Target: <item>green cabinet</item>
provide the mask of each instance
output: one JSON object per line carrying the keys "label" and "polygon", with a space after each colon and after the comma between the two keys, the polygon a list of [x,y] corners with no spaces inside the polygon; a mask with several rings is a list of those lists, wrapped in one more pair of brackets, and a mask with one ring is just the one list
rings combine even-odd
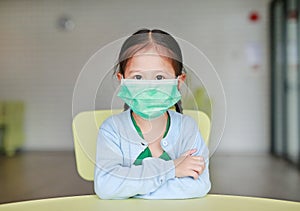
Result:
{"label": "green cabinet", "polygon": [[0,150],[6,154],[6,155],[11,156],[15,154],[16,150],[20,148],[23,144],[24,140],[24,103],[22,102],[12,102],[9,101],[5,102],[0,102]]}

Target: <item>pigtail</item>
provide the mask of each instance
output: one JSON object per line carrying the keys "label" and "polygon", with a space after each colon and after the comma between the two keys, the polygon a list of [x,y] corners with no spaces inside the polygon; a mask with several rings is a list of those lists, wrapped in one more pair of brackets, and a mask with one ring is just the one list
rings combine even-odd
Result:
{"label": "pigtail", "polygon": [[122,111],[125,111],[129,109],[129,107],[125,102],[123,108],[124,110]]}
{"label": "pigtail", "polygon": [[183,112],[182,103],[180,99],[175,105],[176,112],[181,113],[182,115]]}

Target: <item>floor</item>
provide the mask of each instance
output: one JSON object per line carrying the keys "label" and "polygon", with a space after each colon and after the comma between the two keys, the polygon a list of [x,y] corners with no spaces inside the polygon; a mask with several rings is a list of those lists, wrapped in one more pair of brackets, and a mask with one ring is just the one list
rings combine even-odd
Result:
{"label": "floor", "polygon": [[[76,171],[74,152],[24,152],[19,153],[15,156],[10,158],[4,156],[0,156],[0,204],[10,202],[64,196],[70,196],[88,194],[93,194],[93,183],[82,180],[78,175]],[[214,154],[210,161],[210,167],[212,186],[211,193],[216,194],[228,194],[290,200],[300,202],[300,171],[294,166],[282,160],[269,155],[236,155]]]}

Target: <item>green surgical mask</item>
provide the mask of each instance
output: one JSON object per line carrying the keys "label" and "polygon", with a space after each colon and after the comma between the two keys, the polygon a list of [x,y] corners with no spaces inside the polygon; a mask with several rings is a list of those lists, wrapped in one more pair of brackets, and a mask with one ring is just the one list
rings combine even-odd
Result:
{"label": "green surgical mask", "polygon": [[181,99],[181,95],[177,87],[178,83],[178,79],[152,80],[147,80],[125,79],[121,79],[121,86],[118,95],[134,112],[140,116],[145,119],[153,119],[158,117],[164,114],[167,110]]}

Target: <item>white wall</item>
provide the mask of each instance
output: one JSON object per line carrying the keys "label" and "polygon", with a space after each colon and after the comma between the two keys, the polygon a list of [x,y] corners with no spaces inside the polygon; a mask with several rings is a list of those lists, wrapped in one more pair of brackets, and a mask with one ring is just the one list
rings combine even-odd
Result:
{"label": "white wall", "polygon": [[[156,0],[148,1],[129,0],[105,1],[43,1],[39,0],[25,1],[0,1],[0,99],[20,99],[26,102],[26,149],[73,149],[71,128],[72,112],[72,95],[76,79],[82,68],[92,54],[106,44],[129,34],[142,27],[161,28],[180,38],[187,40],[203,51],[213,63],[223,83],[227,99],[228,110],[226,127],[221,144],[218,150],[228,152],[264,152],[268,150],[269,132],[269,77],[267,49],[268,45],[268,0],[254,0],[250,1],[238,0],[221,0],[201,1],[195,0],[177,1],[160,1]],[[261,67],[255,71],[248,65],[245,50],[247,43],[257,43],[261,46],[262,54]],[[57,28],[57,20],[63,14],[69,15],[76,25],[73,31],[62,31]],[[262,17],[258,23],[250,23],[247,16],[252,9],[258,11]]]}

